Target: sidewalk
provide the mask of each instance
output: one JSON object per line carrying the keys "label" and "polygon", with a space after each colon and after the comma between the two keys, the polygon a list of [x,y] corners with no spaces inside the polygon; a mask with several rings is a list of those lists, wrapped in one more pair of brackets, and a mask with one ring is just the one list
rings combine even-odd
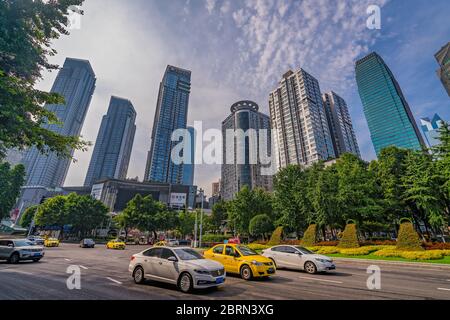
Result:
{"label": "sidewalk", "polygon": [[357,262],[375,264],[380,264],[395,265],[402,266],[425,267],[430,267],[438,269],[450,270],[450,265],[446,264],[433,263],[415,262],[396,261],[382,260],[369,259],[349,258],[342,258],[338,257],[334,258],[333,256],[333,261],[352,262],[354,263]]}

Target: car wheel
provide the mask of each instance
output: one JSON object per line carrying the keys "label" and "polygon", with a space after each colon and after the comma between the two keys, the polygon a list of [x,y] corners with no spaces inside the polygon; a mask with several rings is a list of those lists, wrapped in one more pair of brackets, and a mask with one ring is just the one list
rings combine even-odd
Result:
{"label": "car wheel", "polygon": [[242,265],[240,272],[241,278],[247,281],[252,279],[253,275],[251,270],[249,266],[248,265],[244,265],[243,267]]}
{"label": "car wheel", "polygon": [[133,273],[133,278],[135,283],[137,284],[141,284],[145,281],[144,272],[143,268],[141,267],[136,267]]}
{"label": "car wheel", "polygon": [[317,272],[317,268],[315,264],[313,262],[309,261],[305,263],[304,268],[305,271],[310,274],[315,274]]}
{"label": "car wheel", "polygon": [[272,261],[276,269],[278,269],[278,267],[274,259],[272,258],[270,258]]}
{"label": "car wheel", "polygon": [[17,264],[19,262],[20,258],[19,254],[17,253],[13,253],[10,258],[9,261],[12,264]]}
{"label": "car wheel", "polygon": [[178,286],[180,290],[184,293],[189,293],[192,289],[193,285],[193,281],[191,276],[190,274],[185,272],[185,273],[182,274],[179,280]]}
{"label": "car wheel", "polygon": [[33,259],[33,263],[34,262],[36,263],[40,261],[40,257],[39,259]]}

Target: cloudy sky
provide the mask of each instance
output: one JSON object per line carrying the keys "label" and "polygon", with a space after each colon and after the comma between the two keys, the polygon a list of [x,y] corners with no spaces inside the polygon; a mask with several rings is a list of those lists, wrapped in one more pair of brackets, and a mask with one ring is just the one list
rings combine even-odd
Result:
{"label": "cloudy sky", "polygon": [[[218,128],[229,113],[230,105],[239,100],[253,100],[259,104],[262,112],[268,112],[268,93],[275,88],[283,73],[290,69],[303,68],[319,79],[322,91],[333,90],[346,99],[352,115],[363,158],[369,160],[376,158],[374,152],[355,82],[354,61],[373,50],[381,54],[397,78],[417,120],[438,113],[445,119],[450,120],[450,101],[436,75],[437,65],[433,55],[450,39],[450,25],[448,21],[449,0],[275,0],[86,0],[80,30],[72,30],[71,36],[60,38],[54,44],[59,53],[50,61],[62,65],[66,57],[89,59],[97,75],[97,87],[82,132],[84,139],[95,142],[102,116],[106,113],[111,94],[132,100],[138,114],[136,136],[128,176],[143,178],[159,85],[167,63],[192,70],[192,90],[189,107],[189,123],[202,120],[204,128]],[[93,147],[88,152],[75,154],[77,162],[71,165],[65,185],[83,185]],[[196,168],[196,183],[210,193],[211,183],[220,178],[220,167],[201,165]],[[372,4],[381,6],[382,22],[381,30],[370,30],[366,27],[367,7]],[[48,91],[57,73],[45,74],[39,86]]]}

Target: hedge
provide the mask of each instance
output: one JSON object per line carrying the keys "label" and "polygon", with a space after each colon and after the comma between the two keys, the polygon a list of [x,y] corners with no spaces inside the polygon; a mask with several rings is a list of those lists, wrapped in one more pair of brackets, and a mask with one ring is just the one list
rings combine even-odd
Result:
{"label": "hedge", "polygon": [[205,242],[224,242],[224,241],[229,239],[233,237],[230,235],[211,234],[206,234],[202,236],[202,241]]}
{"label": "hedge", "polygon": [[307,229],[305,232],[303,237],[301,243],[303,246],[313,246],[316,244],[317,240],[317,228],[316,224],[311,224]]}
{"label": "hedge", "polygon": [[397,242],[397,249],[405,251],[405,250],[410,251],[419,251],[423,250],[419,236],[417,232],[416,232],[412,223],[408,221],[409,222],[403,222],[400,226]]}
{"label": "hedge", "polygon": [[352,223],[348,223],[350,224],[347,224],[338,245],[339,248],[358,248],[359,244],[357,235],[356,224]]}
{"label": "hedge", "polygon": [[276,228],[271,237],[271,238],[267,244],[269,246],[273,246],[278,245],[282,243],[283,227],[282,228],[281,226]]}
{"label": "hedge", "polygon": [[253,250],[257,251],[264,250],[270,248],[270,246],[257,243],[250,243],[252,244],[248,244],[248,247]]}

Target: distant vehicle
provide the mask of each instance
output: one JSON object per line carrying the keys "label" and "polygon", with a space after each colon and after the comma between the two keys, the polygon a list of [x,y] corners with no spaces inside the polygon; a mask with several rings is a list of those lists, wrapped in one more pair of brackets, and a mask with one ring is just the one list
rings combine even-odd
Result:
{"label": "distant vehicle", "polygon": [[179,246],[179,241],[176,239],[170,239],[166,240],[166,241],[169,247],[170,246]]}
{"label": "distant vehicle", "polygon": [[180,246],[189,246],[191,245],[191,241],[189,240],[180,240],[178,241]]}
{"label": "distant vehicle", "polygon": [[112,240],[108,242],[106,246],[107,248],[107,249],[124,250],[126,246],[125,242],[124,242],[121,240],[115,239],[117,240]]}
{"label": "distant vehicle", "polygon": [[230,238],[227,243],[230,244],[241,244],[241,242],[239,238]]}
{"label": "distant vehicle", "polygon": [[27,239],[12,239],[10,240],[6,239],[2,239],[0,242],[0,260],[6,260],[10,263],[15,264],[21,261],[26,260],[30,260],[34,262],[38,262],[44,255],[44,247],[36,245],[32,242]]}
{"label": "distant vehicle", "polygon": [[182,292],[187,293],[194,289],[217,287],[225,282],[226,275],[225,270],[223,265],[217,262],[206,259],[199,253],[191,248],[173,248],[172,247],[154,247],[132,256],[129,266],[129,270],[136,284],[142,283],[147,279],[168,283],[176,285]]}
{"label": "distant vehicle", "polygon": [[223,264],[228,274],[229,273],[240,274],[241,278],[245,280],[249,280],[260,277],[265,278],[275,274],[276,268],[272,260],[257,253],[246,246],[235,244],[219,244],[204,252],[204,257],[214,260]]}
{"label": "distant vehicle", "polygon": [[95,246],[95,241],[91,239],[83,239],[80,243],[80,247],[83,248],[94,248]]}
{"label": "distant vehicle", "polygon": [[27,239],[37,245],[43,246],[45,241],[45,239],[41,237],[37,236],[29,236]]}
{"label": "distant vehicle", "polygon": [[44,244],[45,247],[59,247],[60,243],[60,241],[58,239],[54,238],[47,238],[49,239],[45,239]]}
{"label": "distant vehicle", "polygon": [[332,259],[326,256],[317,254],[301,246],[285,245],[278,245],[262,251],[264,256],[275,262],[277,268],[282,268],[302,270],[306,271],[307,273],[314,274],[318,272],[322,272],[337,269]]}

